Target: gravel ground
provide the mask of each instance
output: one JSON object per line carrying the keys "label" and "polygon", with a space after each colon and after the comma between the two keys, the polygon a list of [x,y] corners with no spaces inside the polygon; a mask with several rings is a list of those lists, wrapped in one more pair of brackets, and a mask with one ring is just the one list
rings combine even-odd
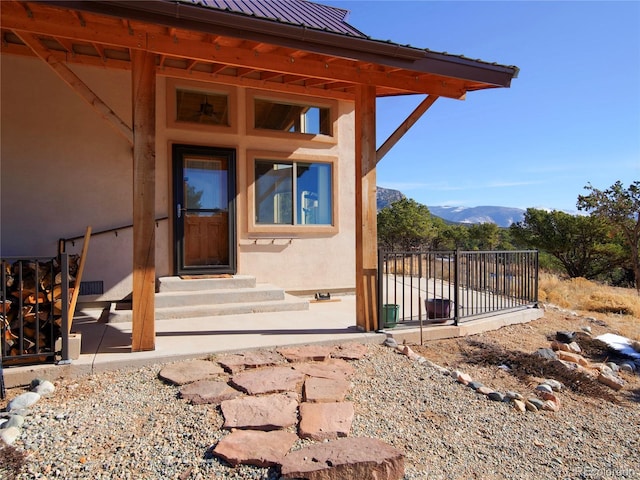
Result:
{"label": "gravel ground", "polygon": [[[640,479],[640,403],[628,398],[616,404],[569,391],[558,394],[562,405],[560,412],[519,413],[508,404],[491,401],[430,366],[412,361],[392,348],[370,344],[368,356],[354,363],[356,370],[348,400],[355,402],[356,412],[351,436],[369,436],[381,439],[405,452],[405,479]],[[225,433],[220,430],[223,420],[218,407],[204,405],[196,406],[177,398],[177,387],[165,384],[157,378],[161,365],[131,371],[119,371],[97,374],[91,377],[56,382],[56,392],[30,407],[20,437],[14,444],[17,451],[26,453],[25,466],[16,479],[278,479],[278,470],[243,466],[232,468],[210,455],[211,449]],[[526,396],[536,387],[511,380],[512,388]],[[494,375],[497,383],[504,371],[490,373],[486,365],[472,374]],[[9,470],[0,466],[0,478],[11,478]],[[12,389],[7,393],[10,400],[25,389]],[[493,378],[477,378],[490,386]]]}

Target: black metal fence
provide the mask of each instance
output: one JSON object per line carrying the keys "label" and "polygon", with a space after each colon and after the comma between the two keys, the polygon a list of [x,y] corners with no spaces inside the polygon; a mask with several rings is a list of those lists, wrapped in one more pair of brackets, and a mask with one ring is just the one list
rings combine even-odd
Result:
{"label": "black metal fence", "polygon": [[508,310],[538,306],[538,251],[439,251],[417,252],[379,252],[378,279],[379,316],[381,327],[424,319],[432,323],[459,323],[483,316],[493,315]]}
{"label": "black metal fence", "polygon": [[69,361],[68,335],[70,279],[69,266],[69,255],[64,253],[55,258],[27,258],[5,257],[0,259],[0,265],[2,266],[0,296],[0,331],[2,335],[0,346],[3,366],[64,361]]}

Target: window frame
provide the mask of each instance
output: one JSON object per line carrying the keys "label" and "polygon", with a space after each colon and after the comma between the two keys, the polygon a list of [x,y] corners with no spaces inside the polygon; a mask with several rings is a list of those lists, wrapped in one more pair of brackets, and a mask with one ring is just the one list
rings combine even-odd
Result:
{"label": "window frame", "polygon": [[[259,150],[247,151],[247,190],[248,234],[267,234],[283,236],[287,235],[308,233],[327,234],[334,234],[338,232],[339,191],[338,186],[338,164],[337,157],[320,155],[289,154],[280,152]],[[274,162],[303,163],[319,163],[331,165],[331,208],[332,224],[265,224],[256,222],[255,187],[255,169],[256,161],[265,161],[265,160]],[[294,222],[297,221],[297,213],[294,208],[293,214]]]}
{"label": "window frame", "polygon": [[[296,139],[333,144],[338,144],[338,101],[333,99],[318,97],[288,94],[281,94],[274,92],[248,89],[246,96],[247,101],[246,104],[247,113],[246,118],[246,129],[248,134],[257,136],[268,137],[285,138],[289,140]],[[255,101],[256,99],[281,103],[330,109],[329,110],[329,123],[331,127],[331,135],[321,134],[292,132],[260,128],[255,128]]]}
{"label": "window frame", "polygon": [[[237,118],[238,104],[237,100],[238,96],[236,87],[231,86],[207,83],[183,79],[173,78],[167,78],[166,83],[166,113],[167,127],[182,130],[193,130],[204,131],[214,133],[228,133],[235,134],[238,130],[238,123]],[[177,98],[178,90],[186,90],[201,93],[205,95],[226,95],[228,102],[228,115],[229,125],[214,125],[195,122],[183,121],[177,119]]]}

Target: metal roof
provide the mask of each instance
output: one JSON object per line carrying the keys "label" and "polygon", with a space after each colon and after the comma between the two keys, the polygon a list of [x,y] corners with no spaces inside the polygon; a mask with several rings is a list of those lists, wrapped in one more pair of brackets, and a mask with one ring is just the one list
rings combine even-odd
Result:
{"label": "metal roof", "polygon": [[346,22],[349,12],[346,10],[305,0],[174,0],[180,3],[186,3],[223,11],[299,26],[355,37],[367,38],[367,36]]}

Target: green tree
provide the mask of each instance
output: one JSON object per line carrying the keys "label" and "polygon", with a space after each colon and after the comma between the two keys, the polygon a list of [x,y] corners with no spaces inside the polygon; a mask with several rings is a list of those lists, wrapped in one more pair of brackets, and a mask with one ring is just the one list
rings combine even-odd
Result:
{"label": "green tree", "polygon": [[626,190],[621,182],[617,181],[614,185],[602,191],[589,184],[584,187],[592,193],[578,196],[577,207],[606,222],[622,235],[625,243],[629,250],[629,262],[633,270],[636,289],[640,292],[640,181],[633,181]]}
{"label": "green tree", "polygon": [[469,227],[469,237],[472,243],[470,249],[477,250],[493,250],[498,246],[500,239],[499,231],[500,231],[499,227],[493,223],[481,223],[477,224],[474,224]]}
{"label": "green tree", "polygon": [[381,210],[377,215],[378,237],[379,244],[382,248],[391,249],[413,250],[421,248],[429,248],[437,233],[432,217],[427,207],[411,199],[404,198]]}
{"label": "green tree", "polygon": [[578,216],[555,210],[550,212],[529,207],[526,212],[523,221],[511,225],[510,229],[513,239],[517,242],[526,246],[540,249],[554,256],[562,265],[570,277],[577,277],[594,278],[613,269],[621,263],[623,256],[618,244],[610,240],[610,229],[606,222],[596,216]]}

